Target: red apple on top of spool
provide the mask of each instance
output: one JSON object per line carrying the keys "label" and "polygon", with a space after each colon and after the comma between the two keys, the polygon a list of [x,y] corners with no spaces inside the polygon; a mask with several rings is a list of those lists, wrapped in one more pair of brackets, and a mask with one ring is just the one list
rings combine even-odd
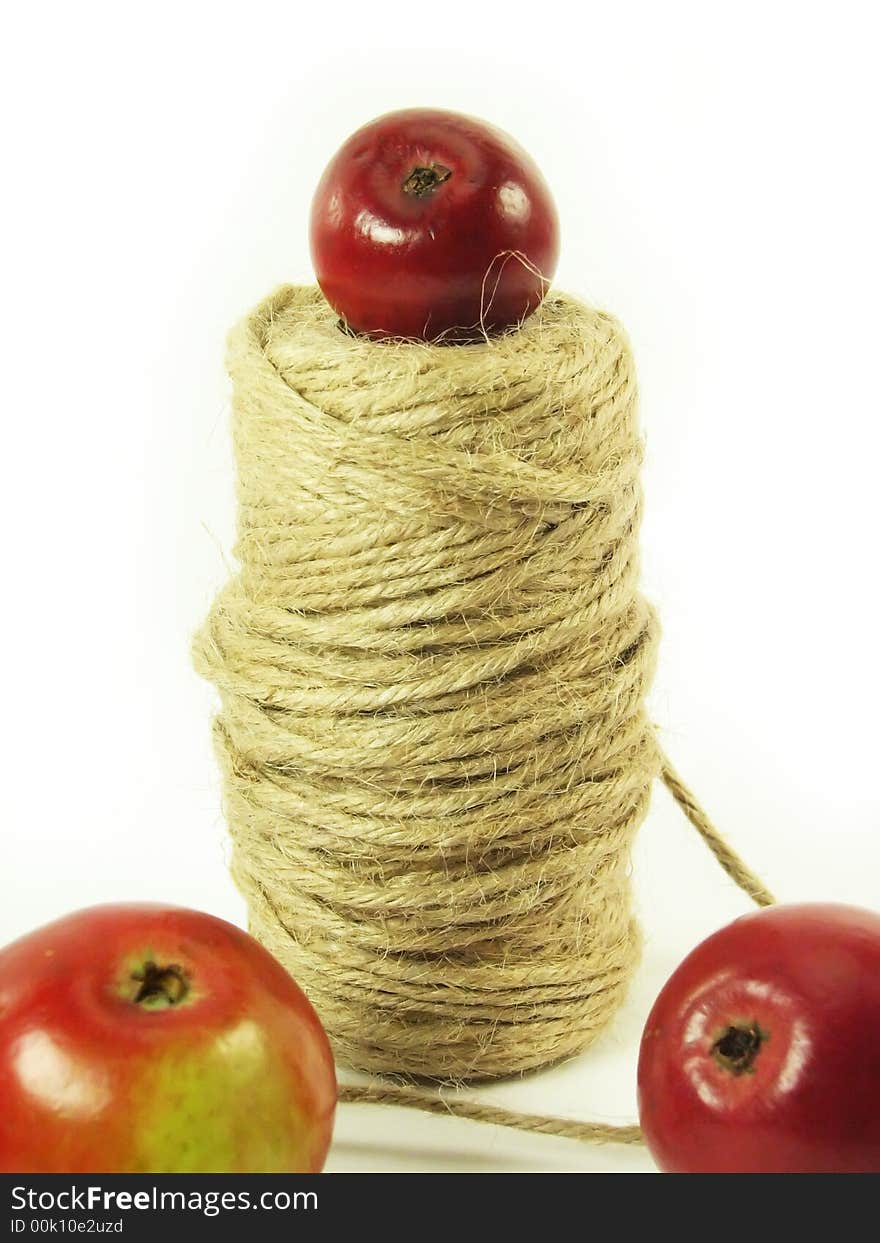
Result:
{"label": "red apple on top of spool", "polygon": [[375,338],[398,337],[445,342],[475,341],[519,323],[540,304],[555,272],[559,248],[558,218],[549,189],[532,159],[509,135],[482,121],[455,112],[417,108],[387,114],[363,126],[345,142],[324,171],[312,204],[310,230],[312,257],[317,281],[329,303],[352,331]]}
{"label": "red apple on top of spool", "polygon": [[315,1012],[293,980],[262,946],[241,930],[213,916],[179,908],[145,905],[93,907],[58,920],[0,950],[0,1172],[123,1173],[239,1172],[317,1172],[322,1168],[331,1137],[336,1100],[335,1072],[328,1041]]}

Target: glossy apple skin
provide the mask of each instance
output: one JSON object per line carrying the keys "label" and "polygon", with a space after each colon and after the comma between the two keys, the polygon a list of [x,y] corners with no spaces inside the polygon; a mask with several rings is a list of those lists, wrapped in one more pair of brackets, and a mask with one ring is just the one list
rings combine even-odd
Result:
{"label": "glossy apple skin", "polygon": [[[353,331],[375,337],[391,336],[446,341],[474,340],[518,323],[538,306],[555,272],[559,248],[558,216],[549,190],[533,160],[509,135],[473,117],[433,109],[411,109],[388,114],[362,127],[345,142],[325,170],[312,202],[310,230],[311,252],[317,280],[328,301]],[[449,172],[445,179],[421,196],[404,189],[414,169],[432,167]]]}
{"label": "glossy apple skin", "polygon": [[[336,1099],[335,1071],[327,1038],[309,1002],[279,964],[254,939],[225,921],[190,910],[152,905],[120,905],[91,908],[58,920],[0,950],[0,1172],[319,1172],[331,1139]],[[178,968],[187,981],[188,994],[176,1003],[153,1009],[132,1000],[140,985],[131,976],[147,961]]]}
{"label": "glossy apple skin", "polygon": [[[686,958],[664,987],[648,1018],[641,1044],[638,1077],[640,1119],[647,1143],[660,1168],[668,1172],[880,1172],[880,914],[839,905],[810,904],[774,907],[743,917],[709,937]],[[712,1047],[731,1027],[757,1024],[762,1037],[750,1068],[735,1074]]]}

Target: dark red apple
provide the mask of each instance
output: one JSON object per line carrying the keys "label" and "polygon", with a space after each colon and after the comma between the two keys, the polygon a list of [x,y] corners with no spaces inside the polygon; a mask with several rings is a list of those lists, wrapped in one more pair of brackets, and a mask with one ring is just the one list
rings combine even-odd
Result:
{"label": "dark red apple", "polygon": [[317,280],[328,301],[353,331],[376,337],[391,336],[450,341],[472,340],[518,323],[539,305],[554,274],[559,250],[558,219],[549,190],[533,160],[511,137],[485,122],[456,113],[429,109],[410,109],[385,115],[364,126],[346,141],[325,170],[313,199],[310,230],[312,257]]}
{"label": "dark red apple", "polygon": [[743,917],[708,938],[685,959],[662,990],[647,1021],[641,1044],[638,1077],[641,1124],[648,1144],[661,1169],[672,1172],[880,1172],[880,1059],[876,1054],[880,1025],[880,914],[840,905],[777,906]]}
{"label": "dark red apple", "polygon": [[57,920],[0,951],[0,1172],[316,1172],[322,1168],[331,1137],[336,1099],[335,1072],[327,1038],[309,1002],[288,974],[255,940],[227,922],[195,911],[149,905],[95,907]]}

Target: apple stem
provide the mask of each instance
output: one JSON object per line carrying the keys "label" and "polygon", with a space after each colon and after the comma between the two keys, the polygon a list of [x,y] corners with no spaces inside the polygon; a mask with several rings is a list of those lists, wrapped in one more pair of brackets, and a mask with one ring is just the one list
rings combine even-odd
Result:
{"label": "apple stem", "polygon": [[415,166],[401,185],[404,193],[417,198],[423,198],[432,194],[437,187],[451,177],[452,170],[441,164],[436,163],[428,166]]}
{"label": "apple stem", "polygon": [[732,1024],[726,1028],[712,1045],[711,1052],[715,1059],[722,1067],[735,1075],[751,1072],[761,1047],[769,1037],[768,1033],[762,1029],[756,1021]]}
{"label": "apple stem", "polygon": [[170,1007],[179,1004],[186,996],[189,990],[189,986],[186,976],[180,967],[176,965],[161,966],[152,961],[147,961],[141,970],[132,975],[132,979],[138,986],[131,1001],[146,1009],[157,1009]]}

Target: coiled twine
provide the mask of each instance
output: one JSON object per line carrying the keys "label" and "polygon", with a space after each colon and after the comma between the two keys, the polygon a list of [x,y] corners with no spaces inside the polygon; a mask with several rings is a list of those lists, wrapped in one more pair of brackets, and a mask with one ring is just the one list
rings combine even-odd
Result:
{"label": "coiled twine", "polygon": [[554,292],[524,324],[500,337],[464,346],[365,340],[346,334],[316,288],[281,287],[235,329],[229,343],[238,481],[238,573],[220,593],[195,644],[195,664],[220,689],[221,709],[214,725],[237,882],[248,900],[251,930],[291,972],[314,1004],[342,1061],[359,1069],[456,1081],[507,1075],[553,1062],[584,1049],[620,1004],[638,956],[638,934],[630,912],[630,849],[663,761],[644,707],[659,638],[655,614],[638,592],[641,446],[634,367],[625,334],[613,317]]}

